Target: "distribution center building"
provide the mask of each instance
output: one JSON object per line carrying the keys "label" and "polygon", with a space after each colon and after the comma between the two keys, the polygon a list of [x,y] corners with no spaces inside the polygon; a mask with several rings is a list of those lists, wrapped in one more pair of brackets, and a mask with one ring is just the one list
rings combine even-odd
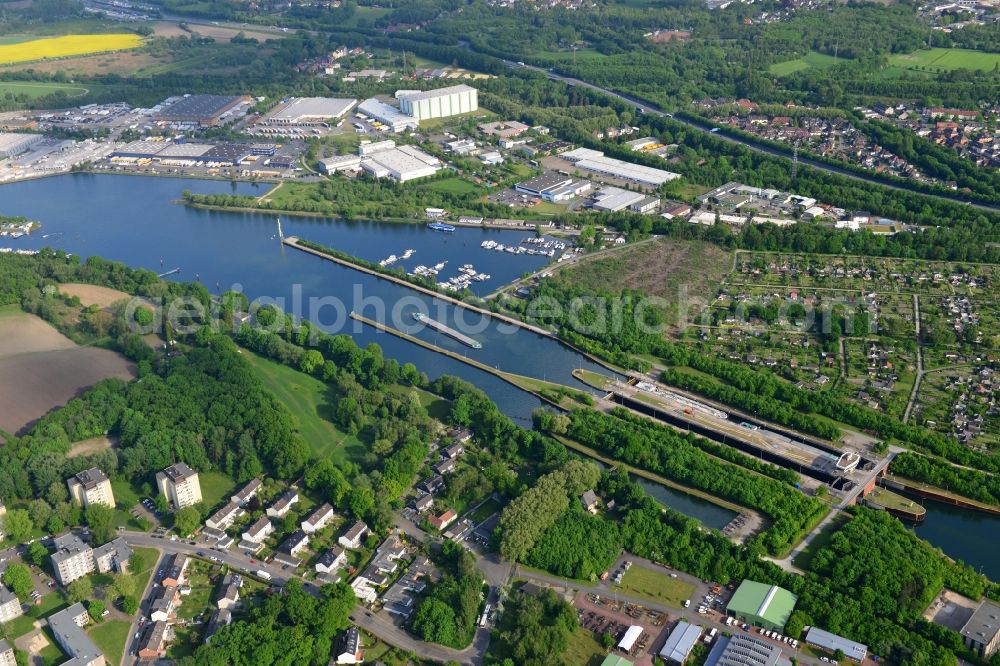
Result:
{"label": "distribution center building", "polygon": [[263,123],[273,125],[316,125],[331,119],[339,119],[346,115],[357,103],[357,99],[328,98],[320,97],[289,98],[280,104],[267,114]]}
{"label": "distribution center building", "polygon": [[748,623],[779,631],[783,629],[796,604],[797,597],[789,591],[779,587],[749,580],[744,580],[737,589],[726,608],[728,614]]}
{"label": "distribution center building", "polygon": [[682,177],[678,174],[664,170],[631,163],[605,156],[601,151],[585,148],[579,148],[561,154],[560,157],[574,164],[579,168],[623,180],[634,182],[643,185],[657,187],[667,182]]}
{"label": "distribution center building", "polygon": [[28,151],[31,146],[41,141],[46,137],[41,134],[0,133],[0,158],[6,158],[15,156]]}
{"label": "distribution center building", "polygon": [[232,96],[197,94],[168,99],[162,106],[162,110],[155,116],[159,120],[168,121],[173,123],[196,124],[203,127],[212,127],[221,124],[223,120],[236,114],[243,107],[248,107],[252,99],[246,96]]}
{"label": "distribution center building", "polygon": [[401,132],[407,129],[417,129],[419,121],[413,117],[403,113],[399,109],[374,98],[370,98],[361,103],[358,107],[359,112],[387,126],[391,132]]}
{"label": "distribution center building", "polygon": [[400,103],[400,108],[402,112],[420,121],[435,118],[447,117],[478,110],[478,92],[476,88],[463,84],[449,87],[425,91],[397,91],[396,96]]}

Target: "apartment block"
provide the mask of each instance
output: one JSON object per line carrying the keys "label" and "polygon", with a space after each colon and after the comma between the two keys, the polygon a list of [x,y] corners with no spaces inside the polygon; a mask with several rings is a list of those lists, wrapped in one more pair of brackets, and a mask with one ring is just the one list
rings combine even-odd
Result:
{"label": "apartment block", "polygon": [[55,538],[54,543],[56,550],[51,556],[51,561],[56,578],[61,585],[67,585],[73,581],[95,571],[96,565],[92,548],[71,532]]}
{"label": "apartment block", "polygon": [[115,508],[115,502],[111,483],[107,476],[98,468],[91,468],[80,472],[66,480],[71,499],[84,508],[94,504],[100,504]]}
{"label": "apartment block", "polygon": [[179,509],[201,503],[202,497],[198,474],[185,463],[181,462],[173,465],[156,474],[157,488],[168,500],[174,509]]}

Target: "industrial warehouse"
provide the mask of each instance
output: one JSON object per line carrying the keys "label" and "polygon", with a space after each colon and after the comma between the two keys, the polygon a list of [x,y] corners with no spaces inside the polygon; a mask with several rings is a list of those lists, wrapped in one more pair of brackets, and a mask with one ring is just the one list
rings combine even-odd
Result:
{"label": "industrial warehouse", "polygon": [[16,156],[28,151],[33,145],[41,141],[45,138],[42,134],[34,134],[0,133],[0,158],[7,158]]}
{"label": "industrial warehouse", "polygon": [[605,156],[603,152],[587,148],[579,148],[560,154],[561,158],[572,163],[579,169],[651,187],[657,187],[667,182],[680,178],[680,174],[641,165],[634,164]]}
{"label": "industrial warehouse", "polygon": [[199,94],[168,98],[154,110],[153,117],[157,120],[164,121],[176,126],[204,127],[217,127],[243,114],[249,107],[253,100],[247,96],[231,96]]}
{"label": "industrial warehouse", "polygon": [[393,141],[385,141],[377,143],[363,144],[359,147],[361,169],[375,178],[390,178],[400,183],[434,175],[442,166],[440,160],[412,146],[404,145],[397,147]]}
{"label": "industrial warehouse", "polygon": [[415,130],[419,125],[419,121],[396,108],[377,99],[372,98],[364,101],[358,107],[358,111],[368,117],[388,127],[390,131],[396,133],[411,129]]}
{"label": "industrial warehouse", "polygon": [[266,125],[301,126],[318,125],[330,120],[338,120],[347,114],[357,103],[357,99],[312,97],[286,99],[269,112],[260,122]]}
{"label": "industrial warehouse", "polygon": [[400,104],[400,109],[403,113],[415,118],[419,121],[436,118],[448,117],[478,110],[478,91],[474,88],[463,84],[427,91],[397,91],[395,95]]}
{"label": "industrial warehouse", "polygon": [[116,148],[110,154],[106,168],[118,170],[150,169],[152,165],[177,169],[186,168],[202,173],[198,170],[238,167],[248,175],[272,177],[286,177],[292,173],[304,149],[304,144],[294,143],[279,150],[279,145],[270,143],[200,143],[159,139],[147,139],[134,141]]}
{"label": "industrial warehouse", "polygon": [[740,620],[755,625],[778,631],[782,631],[797,603],[797,597],[789,591],[779,587],[744,579],[727,605],[727,613]]}

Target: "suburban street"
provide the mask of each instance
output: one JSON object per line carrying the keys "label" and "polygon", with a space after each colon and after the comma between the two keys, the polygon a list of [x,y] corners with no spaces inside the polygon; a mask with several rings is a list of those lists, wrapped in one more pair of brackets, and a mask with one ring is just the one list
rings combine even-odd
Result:
{"label": "suburban street", "polygon": [[[419,640],[394,623],[388,613],[373,614],[360,604],[351,619],[359,626],[390,645],[410,651],[422,658],[443,662],[453,660],[466,664],[480,664],[489,642],[489,630],[478,630],[472,645],[464,650],[457,650]],[[164,555],[183,553],[196,558],[199,550],[218,558],[219,563],[252,575],[259,571],[265,571],[272,576],[270,583],[276,586],[282,586],[295,576],[283,567],[264,563],[246,556],[239,552],[211,550],[207,544],[178,539],[160,538],[147,533],[127,531],[122,534],[130,546],[150,547],[160,549]],[[135,651],[137,618],[133,623],[127,649],[122,664],[132,664],[138,661],[129,654]],[[148,594],[156,578],[155,572],[140,604],[140,613],[145,613],[148,607]],[[318,593],[318,587],[306,581],[305,588],[312,593]]]}

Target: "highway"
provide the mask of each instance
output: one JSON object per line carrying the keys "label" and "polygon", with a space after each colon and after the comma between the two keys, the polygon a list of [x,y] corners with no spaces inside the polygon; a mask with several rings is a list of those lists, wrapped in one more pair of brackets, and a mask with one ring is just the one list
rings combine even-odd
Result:
{"label": "highway", "polygon": [[[713,125],[673,115],[644,100],[569,76],[537,67],[504,60],[505,65],[513,69],[529,69],[545,75],[550,79],[572,86],[581,86],[610,96],[635,106],[641,113],[664,117],[700,131],[709,132],[715,129]],[[1000,206],[939,194],[924,193],[898,185],[887,183],[877,178],[842,168],[830,165],[800,154],[798,158],[799,163],[821,171],[896,190],[913,193],[971,206],[988,212],[1000,212]],[[790,160],[792,159],[786,152],[739,137],[732,136],[720,131],[713,133],[715,137],[721,140],[741,145],[755,152]]]}

